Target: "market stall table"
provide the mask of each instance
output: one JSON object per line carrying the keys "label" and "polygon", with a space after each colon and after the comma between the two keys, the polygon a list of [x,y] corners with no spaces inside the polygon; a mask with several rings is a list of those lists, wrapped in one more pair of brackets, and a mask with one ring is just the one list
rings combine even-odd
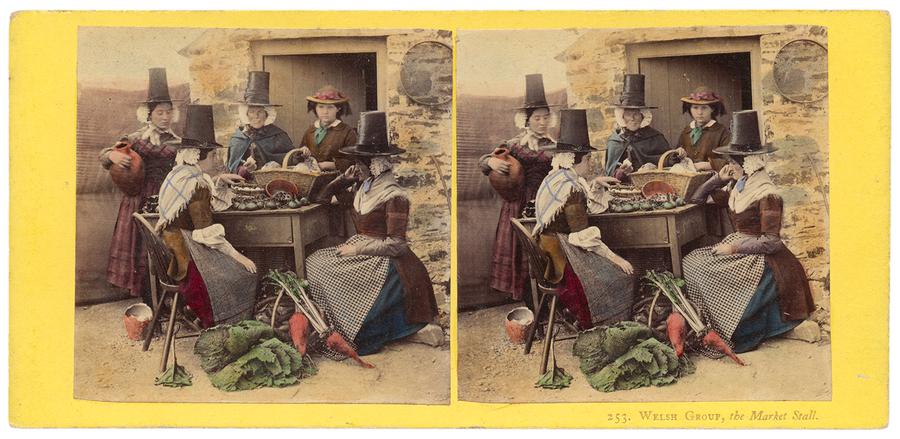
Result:
{"label": "market stall table", "polygon": [[[671,257],[673,273],[677,277],[682,277],[681,247],[707,234],[706,212],[702,206],[693,203],[671,209],[622,213],[589,214],[588,223],[601,229],[602,239],[611,249],[627,249],[668,248]],[[523,224],[534,224],[534,218],[521,219]]]}
{"label": "market stall table", "polygon": [[[214,222],[222,224],[225,229],[227,239],[236,248],[292,248],[293,252],[296,272],[301,278],[305,277],[305,246],[314,243],[328,235],[331,228],[330,205],[312,204],[295,209],[241,211],[231,210],[213,213]],[[144,214],[143,217],[152,223],[156,222],[158,214]]]}
{"label": "market stall table", "polygon": [[619,213],[606,213],[589,216],[589,224],[599,226],[603,240],[611,249],[668,248],[671,257],[673,273],[676,277],[682,277],[681,255],[681,247],[696,239],[703,237],[707,232],[706,215],[701,205],[687,204],[673,209]]}

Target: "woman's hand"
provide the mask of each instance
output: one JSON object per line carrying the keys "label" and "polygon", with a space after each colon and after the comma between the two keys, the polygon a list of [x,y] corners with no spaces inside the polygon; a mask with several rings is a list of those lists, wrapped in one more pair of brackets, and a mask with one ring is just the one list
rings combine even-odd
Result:
{"label": "woman's hand", "polygon": [[488,165],[492,170],[504,175],[509,175],[510,166],[507,162],[502,160],[495,157],[490,157],[487,162]]}
{"label": "woman's hand", "polygon": [[615,257],[611,259],[613,263],[617,265],[623,272],[629,275],[633,274],[634,272],[633,266],[629,262],[623,258],[615,254]]}
{"label": "woman's hand", "polygon": [[616,170],[616,172],[620,172],[625,175],[627,175],[635,171],[633,167],[630,163],[626,163],[619,166]]}
{"label": "woman's hand", "polygon": [[339,256],[345,257],[352,256],[356,255],[356,248],[348,244],[343,244],[337,247],[337,252]]}
{"label": "woman's hand", "polygon": [[594,179],[594,183],[598,184],[606,188],[608,188],[612,185],[616,184],[620,184],[621,182],[620,180],[614,177],[608,176],[599,176]]}
{"label": "woman's hand", "polygon": [[685,158],[687,155],[686,150],[682,147],[680,147],[676,149],[674,154],[676,158],[681,159]]}
{"label": "woman's hand", "polygon": [[[341,178],[342,178],[348,181],[360,181],[364,178],[362,170],[356,165],[352,165],[342,174]],[[320,166],[321,169],[321,163]]]}
{"label": "woman's hand", "polygon": [[237,174],[228,173],[218,175],[218,179],[223,182],[229,185],[233,185],[236,183],[245,181],[244,177]]}
{"label": "woman's hand", "polygon": [[724,166],[721,169],[718,174],[719,178],[725,181],[730,180],[736,180],[737,178],[735,176],[736,172],[735,168],[737,167],[733,164],[728,164]]}
{"label": "woman's hand", "polygon": [[257,165],[255,160],[251,154],[244,162],[243,165],[246,170],[250,172],[254,171],[257,169]]}
{"label": "woman's hand", "polygon": [[311,156],[311,152],[309,148],[305,146],[304,146],[300,148],[299,149],[299,153],[302,159],[304,160]]}
{"label": "woman's hand", "polygon": [[731,255],[735,253],[735,246],[728,244],[721,244],[721,243],[713,247],[712,251],[714,255],[723,256],[727,255]]}
{"label": "woman's hand", "polygon": [[131,162],[131,156],[118,151],[113,150],[109,154],[109,158],[112,163],[127,169],[130,168]]}
{"label": "woman's hand", "polygon": [[248,272],[252,273],[256,273],[257,269],[254,262],[242,254],[238,253],[235,258]]}

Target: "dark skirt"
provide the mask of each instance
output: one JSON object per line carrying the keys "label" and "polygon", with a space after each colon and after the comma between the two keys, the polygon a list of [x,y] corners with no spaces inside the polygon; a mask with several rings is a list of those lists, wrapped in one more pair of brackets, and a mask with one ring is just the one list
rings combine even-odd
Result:
{"label": "dark skirt", "polygon": [[426,323],[411,323],[407,322],[404,285],[394,262],[391,261],[386,279],[375,302],[365,318],[361,327],[354,340],[357,347],[359,355],[367,355],[375,353],[381,349],[386,343],[406,337],[415,333],[424,327]]}
{"label": "dark skirt", "polygon": [[778,286],[772,271],[767,265],[756,291],[745,309],[740,322],[734,332],[731,339],[734,344],[734,352],[739,353],[755,350],[761,342],[768,338],[774,337],[788,332],[798,325],[802,320],[783,321],[778,299]]}
{"label": "dark skirt", "polygon": [[520,217],[524,203],[520,201],[509,202],[505,201],[502,206],[496,230],[492,259],[491,280],[491,288],[510,295],[514,300],[522,300],[528,281],[528,263],[524,253],[517,240],[510,219]]}
{"label": "dark skirt", "polygon": [[124,195],[120,205],[110,247],[107,271],[107,281],[117,287],[127,289],[133,297],[140,297],[144,291],[148,275],[147,253],[133,219],[132,214],[139,211],[143,203],[148,197],[158,194],[162,181],[161,179],[146,178],[141,194],[133,196]]}

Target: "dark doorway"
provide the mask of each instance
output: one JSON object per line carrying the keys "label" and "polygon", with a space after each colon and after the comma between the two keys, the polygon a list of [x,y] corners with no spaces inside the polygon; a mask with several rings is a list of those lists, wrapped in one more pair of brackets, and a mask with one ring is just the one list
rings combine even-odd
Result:
{"label": "dark doorway", "polygon": [[294,143],[298,146],[303,134],[315,120],[315,115],[307,112],[307,103],[306,98],[324,85],[333,85],[349,97],[353,114],[341,119],[355,129],[360,111],[374,111],[378,109],[376,53],[353,53],[349,54],[281,55],[263,57],[263,69],[271,73],[270,94],[272,102],[284,105],[278,108],[278,118],[276,123],[289,134]]}
{"label": "dark doorway", "polygon": [[730,112],[752,108],[752,95],[750,57],[749,52],[669,57],[639,58],[638,63],[639,73],[646,75],[646,99],[649,104],[660,108],[653,111],[654,118],[652,125],[664,134],[673,148],[681,131],[691,120],[689,114],[682,114],[682,106],[681,97],[686,96],[698,86],[704,85],[712,89],[722,98],[728,114],[718,118],[718,122],[730,126]]}

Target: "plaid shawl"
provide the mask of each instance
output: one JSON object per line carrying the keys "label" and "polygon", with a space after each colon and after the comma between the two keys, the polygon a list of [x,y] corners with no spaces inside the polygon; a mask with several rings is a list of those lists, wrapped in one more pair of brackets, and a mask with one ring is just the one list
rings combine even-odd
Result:
{"label": "plaid shawl", "polygon": [[197,186],[210,188],[214,187],[209,176],[204,173],[198,166],[194,165],[183,164],[175,166],[162,183],[159,194],[159,203],[158,208],[160,216],[157,227],[164,227],[176,218],[181,211],[187,206]]}
{"label": "plaid shawl", "polygon": [[561,168],[550,172],[544,180],[539,188],[535,199],[536,219],[536,224],[532,232],[533,235],[540,233],[544,228],[551,223],[564,205],[573,191],[583,191],[584,189],[579,181],[580,177],[571,169]]}
{"label": "plaid shawl", "polygon": [[595,183],[589,185],[585,179],[581,177],[571,168],[562,168],[551,171],[541,184],[535,197],[536,221],[532,234],[536,235],[552,222],[565,204],[572,192],[577,191],[586,193],[588,212],[594,214],[606,211],[611,196],[602,185]]}

